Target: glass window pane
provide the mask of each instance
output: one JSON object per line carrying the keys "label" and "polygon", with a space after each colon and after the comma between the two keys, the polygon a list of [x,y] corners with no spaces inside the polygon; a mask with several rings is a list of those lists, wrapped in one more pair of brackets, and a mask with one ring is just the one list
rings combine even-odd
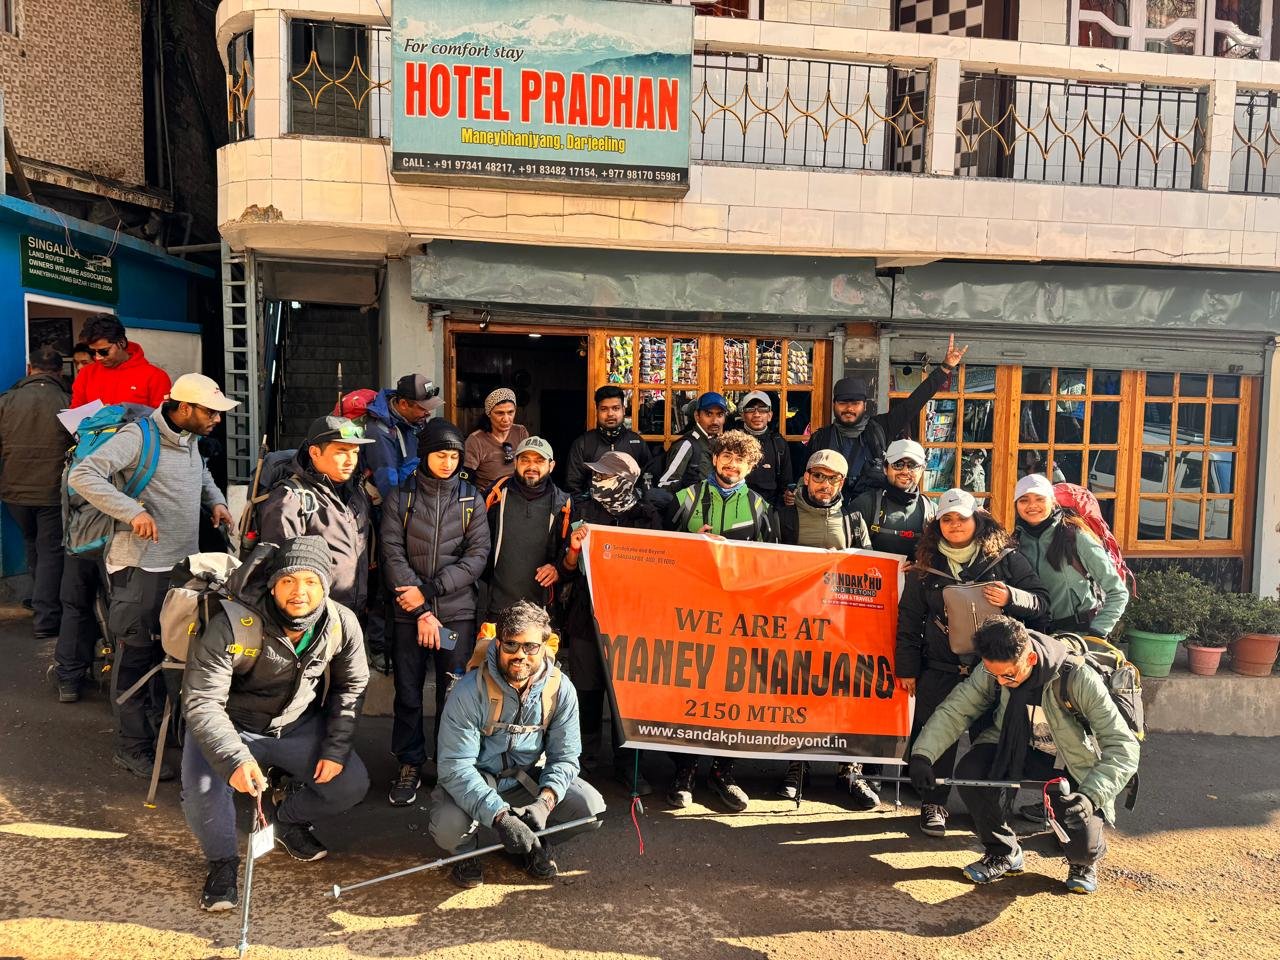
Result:
{"label": "glass window pane", "polygon": [[628,383],[633,382],[634,361],[634,342],[633,337],[613,336],[608,338],[607,347],[607,378],[610,383]]}
{"label": "glass window pane", "polygon": [[1184,374],[1179,375],[1179,395],[1185,397],[1202,397],[1207,396],[1208,376],[1204,374]]}
{"label": "glass window pane", "polygon": [[1167,467],[1169,455],[1167,451],[1143,451],[1141,458],[1141,490],[1145,492],[1167,492]]}
{"label": "glass window pane", "polygon": [[1035,473],[1047,475],[1047,465],[1048,457],[1047,450],[1021,449],[1018,456],[1018,478]]}
{"label": "glass window pane", "polygon": [[1240,377],[1232,375],[1218,375],[1213,376],[1213,387],[1212,392],[1214,397],[1227,398],[1236,398],[1240,396]]}
{"label": "glass window pane", "polygon": [[1047,443],[1049,439],[1049,401],[1028,401],[1024,400],[1021,405],[1019,425],[1019,441],[1026,443]]}
{"label": "glass window pane", "polygon": [[1232,494],[1236,492],[1234,487],[1235,467],[1235,454],[1228,452],[1210,452],[1209,457],[1209,474],[1207,480],[1207,492],[1215,494]]}
{"label": "glass window pane", "polygon": [[[813,403],[811,391],[794,390],[786,393],[787,406],[785,416],[781,418],[775,415],[774,423],[785,435],[804,436],[812,424],[812,407]],[[778,423],[780,419],[785,421],[785,428]]]}
{"label": "glass window pane", "polygon": [[700,345],[698,340],[689,338],[673,339],[672,346],[672,382],[680,384],[697,384],[699,380]]}
{"label": "glass window pane", "polygon": [[924,481],[927,491],[940,493],[952,488],[955,484],[955,452],[953,448],[933,448],[927,450],[927,460]]}
{"label": "glass window pane", "polygon": [[1112,444],[1118,442],[1119,434],[1119,425],[1120,403],[1113,401],[1095,401],[1090,404],[1090,444]]}
{"label": "glass window pane", "polygon": [[1053,468],[1054,474],[1052,478],[1054,482],[1067,482],[1079,485],[1082,484],[1082,469],[1084,456],[1082,451],[1068,451],[1056,451],[1053,458]]}
{"label": "glass window pane", "polygon": [[1212,409],[1210,431],[1211,435],[1210,440],[1211,444],[1225,446],[1236,445],[1238,434],[1239,407],[1235,405],[1213,404]]}
{"label": "glass window pane", "polygon": [[757,382],[763,384],[780,384],[782,380],[783,361],[781,340],[758,340],[756,347],[756,374]]}
{"label": "glass window pane", "polygon": [[1171,403],[1146,403],[1144,415],[1144,431],[1143,444],[1148,445],[1168,445],[1171,441],[1171,421],[1173,408]]}
{"label": "glass window pane", "polygon": [[1092,391],[1094,395],[1116,396],[1120,394],[1121,380],[1121,371],[1115,370],[1093,370]]}
{"label": "glass window pane", "polygon": [[1058,376],[1057,393],[1061,395],[1074,396],[1083,395],[1086,391],[1086,371],[1082,369],[1059,369]]}
{"label": "glass window pane", "polygon": [[993,366],[971,365],[966,365],[962,368],[964,372],[964,391],[969,394],[980,393],[995,393],[996,374],[997,368]]}
{"label": "glass window pane", "polygon": [[955,442],[957,438],[956,411],[957,401],[953,399],[932,400],[926,407],[926,432],[924,443],[944,443]]}
{"label": "glass window pane", "polygon": [[1234,501],[1227,499],[1210,499],[1205,502],[1204,540],[1231,540],[1235,505]]}
{"label": "glass window pane", "polygon": [[624,389],[624,408],[624,426],[628,429],[633,430],[633,410],[632,405],[634,394],[633,389]]}
{"label": "glass window pane", "polygon": [[662,435],[666,433],[666,426],[665,413],[667,404],[665,392],[660,390],[647,390],[641,392],[638,416],[638,432],[644,435]]}
{"label": "glass window pane", "polygon": [[1203,455],[1201,451],[1192,450],[1179,453],[1175,459],[1175,466],[1172,492],[1182,494],[1201,494],[1203,490]]}
{"label": "glass window pane", "polygon": [[992,438],[994,413],[994,400],[971,400],[965,399],[964,407],[963,440],[970,443],[975,442],[980,443],[991,442]]}
{"label": "glass window pane", "polygon": [[1199,403],[1185,404],[1179,403],[1177,414],[1177,444],[1200,445],[1204,443],[1205,409],[1205,404]]}
{"label": "glass window pane", "polygon": [[1084,436],[1083,426],[1084,408],[1084,401],[1058,401],[1055,405],[1055,429],[1054,440],[1055,444],[1078,444],[1083,442]]}
{"label": "glass window pane", "polygon": [[1199,540],[1202,503],[1197,500],[1172,500],[1173,518],[1171,536],[1172,540]]}
{"label": "glass window pane", "polygon": [[923,366],[912,363],[900,363],[891,364],[890,379],[890,391],[908,393],[915,389],[927,377],[927,371]]}
{"label": "glass window pane", "polygon": [[990,456],[989,451],[981,449],[968,449],[964,451],[961,469],[961,487],[973,493],[986,493],[989,488],[989,470]]}
{"label": "glass window pane", "polygon": [[640,357],[639,361],[640,377],[640,382],[647,383],[667,383],[667,344],[665,338],[644,337],[639,339],[639,347]]}
{"label": "glass window pane", "polygon": [[1162,397],[1173,396],[1173,374],[1165,373],[1148,373],[1146,379],[1146,396],[1157,396]]}
{"label": "glass window pane", "polygon": [[812,341],[790,341],[788,345],[787,376],[787,382],[793,384],[813,384],[813,360],[814,346]]}
{"label": "glass window pane", "polygon": [[1115,525],[1115,499],[1099,499],[1099,505],[1100,511],[1109,526],[1114,529]]}
{"label": "glass window pane", "polygon": [[693,423],[693,406],[699,394],[697,390],[679,390],[672,392],[670,422],[670,433],[674,435],[685,431]]}
{"label": "glass window pane", "polygon": [[751,382],[749,374],[749,355],[750,345],[748,341],[739,339],[725,339],[723,346],[723,380],[726,385],[733,384],[746,384]]}
{"label": "glass window pane", "polygon": [[1168,506],[1167,501],[1147,499],[1140,499],[1139,511],[1138,540],[1161,541],[1165,539]]}
{"label": "glass window pane", "polygon": [[1104,492],[1114,492],[1116,488],[1116,469],[1117,455],[1115,451],[1098,451],[1091,454],[1086,486],[1097,495]]}
{"label": "glass window pane", "polygon": [[1030,367],[1023,367],[1022,372],[1022,394],[1050,394],[1052,386],[1052,368]]}

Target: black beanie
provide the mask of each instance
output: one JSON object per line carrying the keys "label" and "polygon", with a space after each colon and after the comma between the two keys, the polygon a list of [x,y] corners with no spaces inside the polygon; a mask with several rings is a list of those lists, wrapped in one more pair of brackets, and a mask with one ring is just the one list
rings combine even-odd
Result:
{"label": "black beanie", "polygon": [[279,548],[272,562],[269,573],[268,587],[272,588],[284,575],[301,570],[306,570],[316,573],[323,581],[327,595],[331,582],[333,560],[325,540],[317,536],[302,536],[284,542]]}
{"label": "black beanie", "polygon": [[461,453],[464,449],[464,439],[460,430],[452,422],[442,419],[430,419],[419,433],[417,452],[419,458],[425,462],[428,454],[444,450],[455,450]]}

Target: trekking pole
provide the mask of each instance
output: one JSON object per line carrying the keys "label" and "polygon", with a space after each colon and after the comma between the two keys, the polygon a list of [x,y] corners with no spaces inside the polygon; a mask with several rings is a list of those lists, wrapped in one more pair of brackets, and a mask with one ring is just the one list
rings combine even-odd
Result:
{"label": "trekking pole", "polygon": [[[337,899],[344,893],[367,886],[425,871],[451,865],[458,862],[504,849],[503,845],[499,843],[472,851],[443,858],[403,870],[346,886],[335,885],[325,895]],[[590,816],[548,828],[533,835],[540,838],[562,831],[585,825],[596,821],[596,816]]]}
{"label": "trekking pole", "polygon": [[[1024,789],[1038,791],[1043,791],[1047,781],[1027,780],[987,780],[944,778],[936,778],[936,783],[940,786],[947,786],[1002,789]],[[907,777],[899,777],[883,776],[878,778],[884,782],[903,783],[911,784],[911,779]]]}
{"label": "trekking pole", "polygon": [[242,541],[248,534],[252,525],[252,518],[264,464],[269,448],[266,434],[264,434],[259,448],[259,452],[245,510],[242,515],[239,533]]}
{"label": "trekking pole", "polygon": [[245,871],[245,887],[240,938],[237,948],[239,958],[245,957],[249,947],[248,942],[253,873],[255,860],[272,849],[274,842],[273,834],[266,820],[262,807],[261,791],[256,797],[257,805],[253,827],[248,838]]}

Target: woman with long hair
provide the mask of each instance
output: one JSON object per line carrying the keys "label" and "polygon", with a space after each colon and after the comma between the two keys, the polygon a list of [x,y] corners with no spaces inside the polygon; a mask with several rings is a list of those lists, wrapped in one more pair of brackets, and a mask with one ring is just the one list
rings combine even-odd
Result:
{"label": "woman with long hair", "polygon": [[1052,484],[1044,475],[1032,474],[1020,479],[1015,488],[1016,521],[1013,539],[1048,590],[1051,632],[1065,631],[1105,638],[1115,626],[1127,605],[1129,591],[1102,544],[1083,518],[1073,510],[1058,505]]}
{"label": "woman with long hair", "polygon": [[[911,738],[912,742],[936,709],[965,678],[977,660],[976,655],[956,655],[949,642],[942,588],[955,583],[983,583],[985,600],[1035,630],[1048,627],[1049,595],[1027,560],[1015,547],[1008,532],[965,489],[950,489],[939,499],[937,515],[926,525],[912,568],[907,574],[899,609],[895,672],[901,687],[916,697]],[[926,835],[945,836],[950,786],[941,786],[921,796],[921,829]],[[939,779],[952,776],[957,750],[954,744],[933,763]],[[989,724],[980,720],[970,732],[972,738]]]}

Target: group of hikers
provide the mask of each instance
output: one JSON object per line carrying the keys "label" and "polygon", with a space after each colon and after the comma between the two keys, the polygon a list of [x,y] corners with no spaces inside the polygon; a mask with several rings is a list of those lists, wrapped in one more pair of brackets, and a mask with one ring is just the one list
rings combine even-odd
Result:
{"label": "group of hikers", "polygon": [[[838,380],[832,394],[832,423],[812,433],[799,467],[775,426],[769,394],[748,393],[737,410],[720,393],[704,393],[692,404],[690,428],[663,451],[626,427],[626,393],[612,384],[595,391],[596,425],[572,442],[563,491],[551,479],[558,453],[519,424],[515,392],[498,387],[484,401],[484,422],[469,434],[439,416],[440,390],[422,374],[406,374],[392,388],[348,393],[255,490],[239,560],[190,629],[181,685],[183,810],[209,864],[200,906],[229,910],[238,899],[234,793],[253,795],[289,855],[308,862],[327,854],[313,823],[349,809],[365,797],[370,776],[352,746],[371,666],[390,669],[394,683],[392,807],[414,805],[434,758],[429,826],[435,844],[454,855],[499,842],[530,876],[543,881],[558,874],[546,827],[585,821],[556,839],[598,826],[606,802],[580,774],[603,763],[607,680],[581,557],[588,526],[629,527],[832,550],[872,549],[900,556],[907,572],[898,619],[895,676],[916,703],[906,767],[921,800],[921,831],[932,837],[947,832],[949,778],[1065,780],[1069,789],[1052,796],[1051,809],[1069,865],[1068,890],[1092,892],[1116,798],[1137,768],[1138,743],[1094,671],[1078,669],[1055,631],[1107,636],[1128,602],[1126,583],[1091,527],[1059,502],[1048,478],[1028,474],[1016,486],[1016,529],[1006,531],[969,491],[949,489],[935,503],[922,488],[926,452],[906,435],[964,358],[952,339],[944,358],[912,394],[886,414],[872,415],[870,386],[857,376]],[[176,775],[154,748],[164,685],[145,678],[161,660],[165,598],[200,548],[203,505],[210,530],[237,526],[201,455],[199,443],[235,405],[210,378],[191,372],[170,383],[110,315],[89,320],[83,333],[94,362],[75,377],[75,402],[150,406],[62,470],[71,441],[55,416],[67,404],[57,356],[33,355],[28,376],[0,400],[0,498],[32,515],[28,540],[37,638],[54,638],[59,701],[77,702],[91,670],[100,630],[93,606],[101,590],[110,599],[103,631],[114,641],[115,764],[140,777]],[[979,884],[1022,869],[1022,855],[1005,795],[992,789],[960,788],[986,852],[964,872]],[[972,636],[973,654],[958,654],[949,641],[944,586],[978,583],[994,614]],[[61,548],[64,487],[112,522],[100,555]],[[874,809],[882,770],[849,761],[836,764],[836,783],[854,810]],[[727,811],[745,811],[750,801],[729,757],[713,756],[704,782]],[[641,757],[622,747],[619,724],[610,722],[613,774],[634,797],[652,792]],[[665,796],[672,808],[693,804],[700,757],[681,752]],[[450,878],[466,889],[484,882],[479,858],[455,861]],[[808,764],[788,763],[777,795],[799,797]],[[434,675],[433,731],[425,731],[424,687]],[[957,743],[967,730],[972,747],[956,766]]]}

